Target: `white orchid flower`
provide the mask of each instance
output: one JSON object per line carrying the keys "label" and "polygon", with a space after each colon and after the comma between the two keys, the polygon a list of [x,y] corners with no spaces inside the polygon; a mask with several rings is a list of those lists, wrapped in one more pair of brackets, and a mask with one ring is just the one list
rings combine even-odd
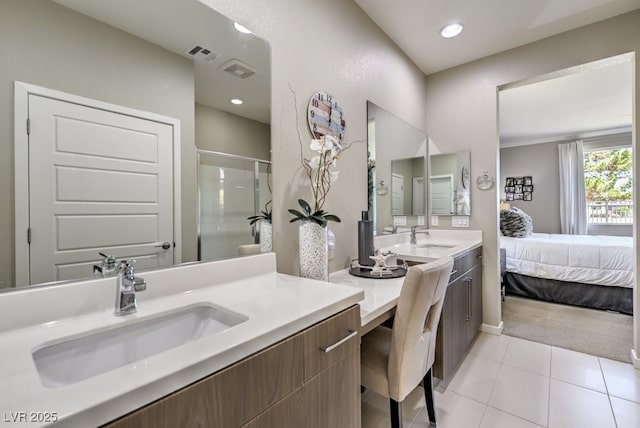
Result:
{"label": "white orchid flower", "polygon": [[329,171],[329,182],[332,184],[336,182],[338,178],[339,174],[339,171]]}
{"label": "white orchid flower", "polygon": [[320,163],[320,156],[315,156],[309,161],[309,165],[312,169],[316,169],[319,167]]}
{"label": "white orchid flower", "polygon": [[312,139],[310,144],[310,148],[315,151],[319,153],[322,153],[327,151],[332,150],[332,145],[327,143],[326,136],[324,136],[319,139]]}
{"label": "white orchid flower", "polygon": [[321,153],[323,150],[323,142],[319,139],[312,139],[310,144],[310,148],[315,151]]}

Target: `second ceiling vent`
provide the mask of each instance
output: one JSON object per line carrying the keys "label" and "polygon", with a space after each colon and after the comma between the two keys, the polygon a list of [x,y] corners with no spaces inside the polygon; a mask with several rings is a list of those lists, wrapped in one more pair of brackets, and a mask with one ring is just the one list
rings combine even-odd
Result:
{"label": "second ceiling vent", "polygon": [[222,70],[229,73],[238,78],[245,79],[252,76],[258,72],[256,70],[247,64],[237,59],[232,59],[220,66]]}

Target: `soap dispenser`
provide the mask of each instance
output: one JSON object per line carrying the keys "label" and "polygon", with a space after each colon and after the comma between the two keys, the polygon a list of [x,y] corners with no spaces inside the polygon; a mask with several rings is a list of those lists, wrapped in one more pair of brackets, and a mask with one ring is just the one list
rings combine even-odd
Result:
{"label": "soap dispenser", "polygon": [[362,211],[362,219],[358,223],[358,263],[362,266],[372,266],[376,263],[369,257],[374,255],[375,252],[373,236],[373,222],[368,219],[368,211]]}

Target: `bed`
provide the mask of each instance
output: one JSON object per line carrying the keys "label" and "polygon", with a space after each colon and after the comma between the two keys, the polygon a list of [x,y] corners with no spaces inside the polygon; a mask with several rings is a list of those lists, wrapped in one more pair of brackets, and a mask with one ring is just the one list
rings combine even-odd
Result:
{"label": "bed", "polygon": [[632,238],[628,237],[546,234],[534,232],[530,237],[522,238],[500,237],[500,247],[506,249],[506,272],[503,279],[506,294],[518,295],[552,302],[569,304],[619,312],[627,314],[633,314],[633,253]]}

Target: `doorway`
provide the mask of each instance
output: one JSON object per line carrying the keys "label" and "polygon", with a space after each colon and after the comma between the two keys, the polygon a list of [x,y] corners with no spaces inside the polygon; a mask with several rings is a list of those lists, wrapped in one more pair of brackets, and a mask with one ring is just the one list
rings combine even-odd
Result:
{"label": "doorway", "polygon": [[[579,141],[578,146],[588,151],[603,147],[633,147],[632,116],[633,54],[625,54],[499,87],[499,131],[500,135],[499,168],[501,205],[520,208],[532,217],[535,233],[541,233],[547,240],[568,239],[574,235],[562,233],[560,213],[562,202],[560,196],[559,145]],[[578,283],[593,284],[601,287],[610,286],[633,291],[633,242],[632,229],[627,227],[626,245],[630,260],[628,264],[629,280],[617,284],[604,283],[605,279],[596,280],[572,281]],[[526,273],[519,269],[523,257],[507,255],[507,275],[533,276],[535,280],[554,281],[562,278],[550,276],[549,269],[539,275]],[[632,328],[633,320],[629,315],[623,315],[626,335],[620,338],[618,345],[629,363],[633,337]],[[513,197],[525,193],[508,184],[519,178],[529,178],[528,198]],[[597,349],[612,346],[596,343],[598,334],[589,334],[586,345],[591,347],[585,352],[597,355]],[[503,306],[504,333],[509,334],[509,311]],[[605,234],[600,226],[599,235],[621,235],[620,229]],[[602,333],[601,337],[612,336],[620,331],[612,331]],[[585,242],[592,237],[580,235],[575,238]],[[551,306],[537,305],[540,310],[551,310]],[[555,302],[561,302],[546,294],[545,299]],[[556,273],[561,266],[559,262],[553,262]],[[621,325],[619,320],[609,325]],[[563,276],[563,281],[571,281]],[[532,326],[537,322],[531,319]],[[605,252],[603,258],[610,256]]]}

